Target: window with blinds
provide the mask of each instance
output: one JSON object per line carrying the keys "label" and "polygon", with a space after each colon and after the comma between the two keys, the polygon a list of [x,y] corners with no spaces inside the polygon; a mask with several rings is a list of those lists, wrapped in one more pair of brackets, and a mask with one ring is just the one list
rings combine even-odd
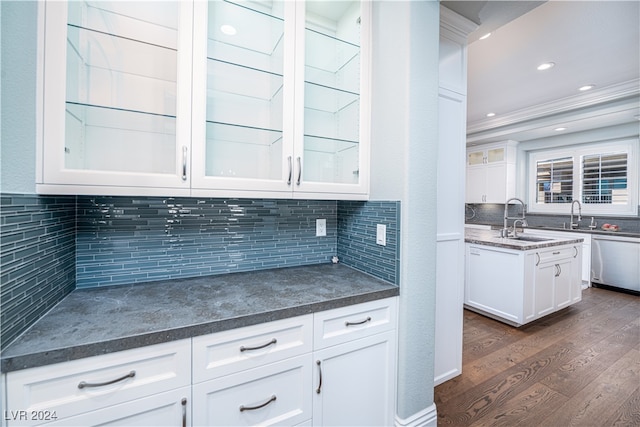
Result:
{"label": "window with blinds", "polygon": [[582,202],[585,204],[627,204],[629,200],[629,195],[627,181],[627,153],[619,153],[615,154],[605,154],[587,155],[583,156],[582,167]]}
{"label": "window with blinds", "polygon": [[556,159],[539,161],[536,163],[537,167],[536,183],[537,195],[536,202],[542,204],[571,203],[573,196],[573,157],[565,157]]}

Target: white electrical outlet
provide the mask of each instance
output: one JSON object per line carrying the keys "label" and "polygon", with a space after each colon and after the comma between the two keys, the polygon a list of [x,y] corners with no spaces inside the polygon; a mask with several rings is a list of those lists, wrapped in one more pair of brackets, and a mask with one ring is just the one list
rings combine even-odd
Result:
{"label": "white electrical outlet", "polygon": [[320,237],[322,236],[326,236],[326,219],[316,219],[316,236]]}
{"label": "white electrical outlet", "polygon": [[376,243],[379,245],[386,246],[386,225],[382,224],[377,224],[377,226]]}

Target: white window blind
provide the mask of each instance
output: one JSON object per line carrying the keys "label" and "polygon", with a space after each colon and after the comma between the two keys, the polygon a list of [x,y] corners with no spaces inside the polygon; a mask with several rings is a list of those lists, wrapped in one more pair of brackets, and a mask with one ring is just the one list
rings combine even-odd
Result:
{"label": "white window blind", "polygon": [[627,204],[629,200],[629,195],[627,181],[627,153],[618,153],[614,154],[605,154],[587,155],[583,156],[582,181],[582,202],[586,204]]}
{"label": "white window blind", "polygon": [[573,157],[565,157],[556,159],[538,161],[536,164],[537,175],[536,176],[536,185],[537,193],[536,202],[540,204],[567,203],[571,203],[573,192]]}

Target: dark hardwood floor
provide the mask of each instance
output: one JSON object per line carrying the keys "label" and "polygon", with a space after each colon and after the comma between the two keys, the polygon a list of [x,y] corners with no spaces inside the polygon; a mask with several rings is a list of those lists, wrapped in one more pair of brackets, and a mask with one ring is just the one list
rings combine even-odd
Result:
{"label": "dark hardwood floor", "polygon": [[466,310],[464,314],[463,370],[461,375],[436,387],[435,392],[439,426],[495,426],[578,427],[640,426],[640,297],[603,289],[589,288],[583,291],[583,301],[518,329]]}

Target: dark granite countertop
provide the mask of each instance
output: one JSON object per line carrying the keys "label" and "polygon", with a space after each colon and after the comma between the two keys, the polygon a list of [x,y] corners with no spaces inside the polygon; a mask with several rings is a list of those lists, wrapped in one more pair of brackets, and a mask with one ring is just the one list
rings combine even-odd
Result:
{"label": "dark granite countertop", "polygon": [[[553,238],[545,236],[539,236],[542,240],[538,241],[520,240],[500,237],[500,232],[497,230],[489,230],[470,228],[465,228],[465,242],[497,247],[508,249],[522,250],[523,251],[576,243],[582,243],[584,239],[577,236],[575,239],[565,238]],[[533,231],[522,233],[518,234],[526,238],[537,237]]]}
{"label": "dark granite countertop", "polygon": [[341,264],[323,264],[310,266],[294,267],[185,279],[178,279],[116,287],[75,290],[8,347],[1,355],[1,371],[6,372],[72,360],[217,332],[399,295],[399,287]]}

